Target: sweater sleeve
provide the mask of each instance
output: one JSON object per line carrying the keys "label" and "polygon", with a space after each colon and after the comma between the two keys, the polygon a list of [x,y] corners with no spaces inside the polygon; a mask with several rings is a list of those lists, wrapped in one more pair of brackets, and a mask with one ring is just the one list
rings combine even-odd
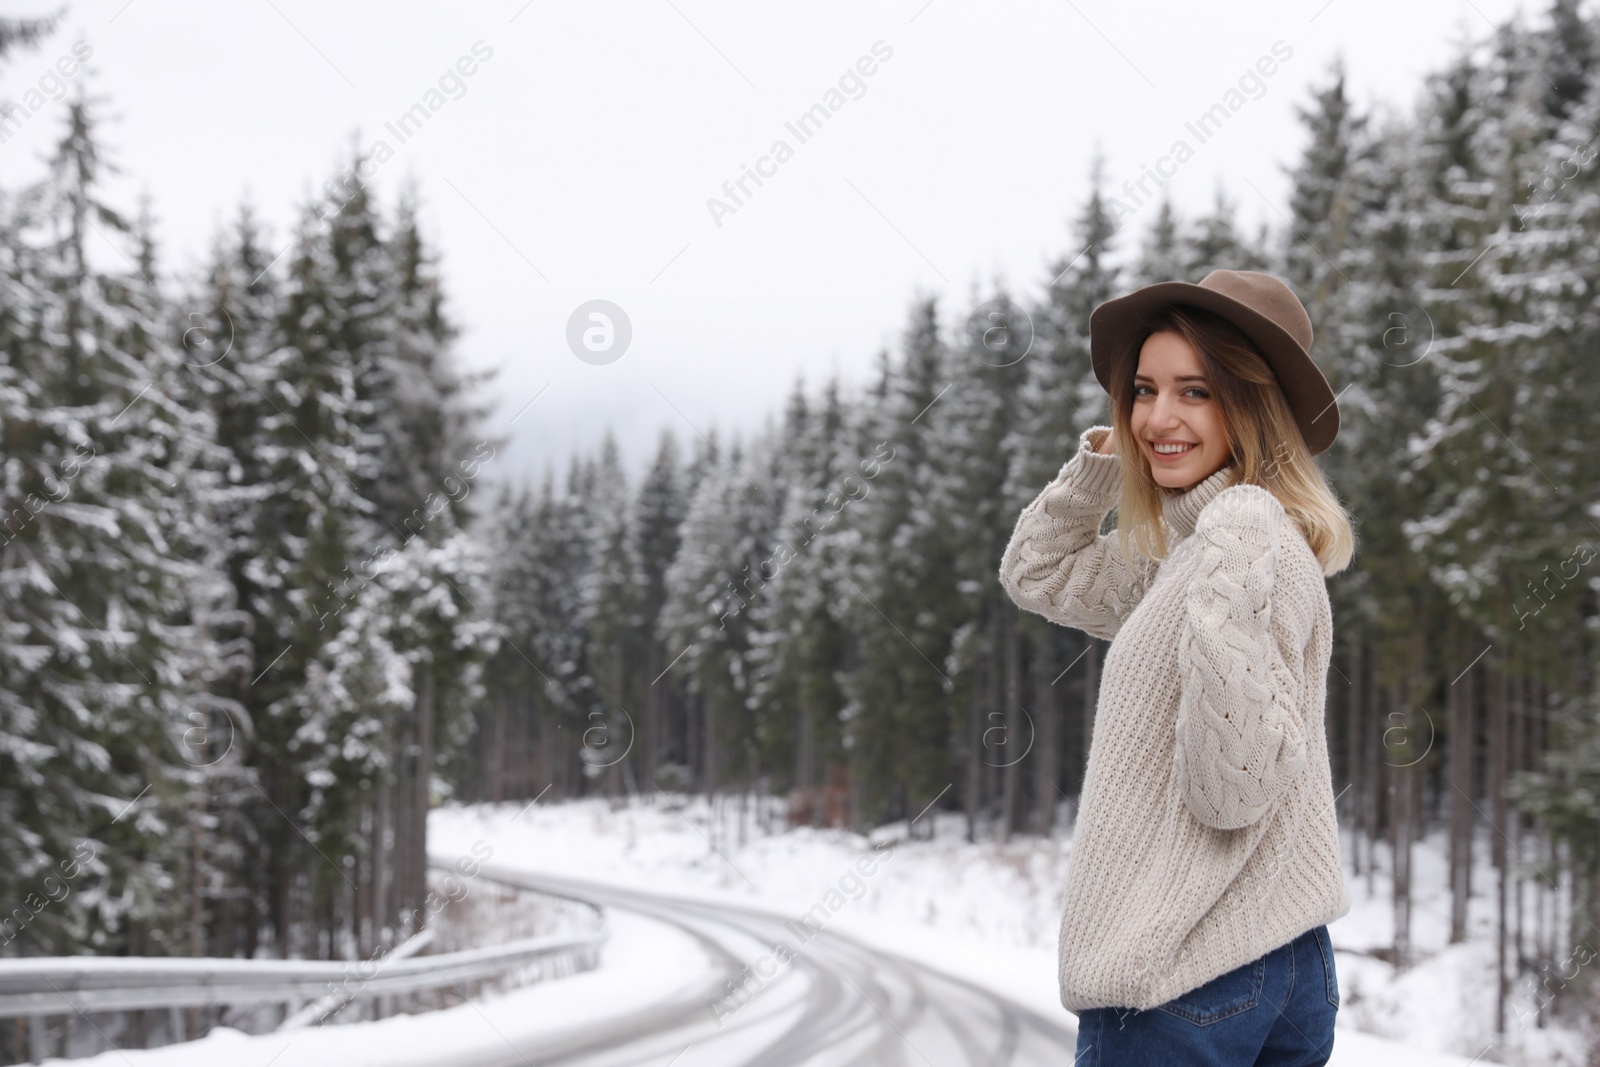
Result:
{"label": "sweater sleeve", "polygon": [[1096,425],[1080,434],[1078,453],[1066,462],[1057,476],[1020,515],[1002,559],[999,579],[1014,603],[1054,622],[1110,640],[1142,597],[1154,575],[1154,561],[1130,564],[1123,558],[1116,533],[1100,535],[1099,527],[1121,492],[1121,459],[1094,451],[1110,428]]}
{"label": "sweater sleeve", "polygon": [[1302,653],[1310,639],[1316,601],[1307,591],[1279,582],[1279,539],[1287,520],[1282,504],[1269,490],[1254,484],[1225,488],[1206,506],[1195,526],[1199,555],[1187,596],[1179,647],[1181,690],[1176,726],[1175,769],[1179,787],[1191,812],[1204,824],[1220,829],[1239,829],[1260,820],[1302,773],[1307,762],[1303,713],[1297,706],[1304,655],[1285,661],[1279,643]]}

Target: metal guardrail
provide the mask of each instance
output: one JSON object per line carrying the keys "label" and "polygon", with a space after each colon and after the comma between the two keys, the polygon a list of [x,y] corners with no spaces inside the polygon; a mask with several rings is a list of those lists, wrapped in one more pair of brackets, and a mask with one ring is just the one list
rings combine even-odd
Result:
{"label": "metal guardrail", "polygon": [[0,960],[0,1017],[63,1013],[312,1000],[334,993],[342,983],[354,997],[423,991],[459,982],[499,978],[527,964],[561,954],[572,954],[577,971],[594,967],[599,946],[610,934],[604,930],[594,934],[523,939],[502,945],[437,955],[375,962],[220,959],[216,958],[48,957]]}
{"label": "metal guardrail", "polygon": [[[353,1001],[445,990],[458,984],[493,981],[506,988],[537,976],[583,972],[597,967],[600,948],[610,935],[601,907],[593,902],[561,893],[540,893],[581,903],[596,912],[596,929],[579,934],[527,937],[492,946],[418,956],[433,935],[428,928],[380,959],[345,961],[159,957],[44,957],[0,959],[0,1018],[27,1017],[41,1024],[43,1017],[126,1011],[268,1004],[284,1005],[284,1026],[294,1027],[316,1022]],[[533,888],[483,871],[477,877],[518,889]],[[30,1024],[29,1038],[38,1062],[42,1030]]]}
{"label": "metal guardrail", "polygon": [[[332,1014],[342,1009],[352,998],[333,992],[317,1000],[309,1002],[297,1011],[287,1014],[278,1027],[280,1031],[298,1029],[322,1023]],[[426,927],[394,948],[387,959],[400,959],[413,956],[434,942],[437,931],[436,927]]]}

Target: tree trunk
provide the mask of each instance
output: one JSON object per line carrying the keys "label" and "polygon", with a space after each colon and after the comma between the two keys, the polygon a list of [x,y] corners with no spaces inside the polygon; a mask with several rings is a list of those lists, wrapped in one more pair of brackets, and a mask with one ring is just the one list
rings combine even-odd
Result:
{"label": "tree trunk", "polygon": [[814,713],[811,703],[802,688],[797,703],[796,746],[794,777],[794,784],[797,789],[809,789],[819,784],[816,751]]}
{"label": "tree trunk", "polygon": [[378,786],[373,820],[371,848],[374,858],[371,876],[373,901],[373,913],[380,928],[385,928],[399,920],[398,909],[393,898],[393,855],[388,843],[393,819],[393,784],[383,780]]}
{"label": "tree trunk", "polygon": [[[1451,784],[1449,800],[1450,851],[1449,862],[1449,883],[1451,892],[1450,943],[1465,941],[1469,900],[1469,877],[1472,853],[1472,825],[1469,801],[1473,790],[1471,773],[1473,729],[1469,670],[1450,683],[1446,691],[1450,735],[1448,749],[1448,777]],[[1465,642],[1458,640],[1450,644],[1459,658],[1463,655]]]}
{"label": "tree trunk", "polygon": [[[277,958],[290,958],[293,951],[293,920],[292,885],[296,867],[290,862],[293,845],[285,831],[293,828],[283,824],[289,820],[272,822],[268,837],[268,862],[270,883],[270,920],[274,935]],[[265,785],[268,798],[278,792],[273,774],[269,769]]]}
{"label": "tree trunk", "polygon": [[623,702],[626,672],[624,661],[625,650],[620,644],[611,650],[611,690],[616,706],[615,710],[606,709],[602,700],[603,722],[605,726],[605,746],[602,759],[610,763],[605,769],[608,795],[614,799],[623,794],[622,766],[631,752],[637,728]]}
{"label": "tree trunk", "polygon": [[[1481,796],[1483,792],[1477,788],[1479,753],[1478,737],[1486,716],[1480,712],[1484,688],[1481,682],[1485,666],[1474,665],[1462,680],[1464,691],[1462,695],[1470,728],[1468,732],[1465,770],[1468,781],[1461,784],[1468,797]],[[1478,824],[1477,812],[1469,806],[1466,818],[1467,855],[1463,875],[1464,891],[1470,907],[1474,869],[1475,844]]]}
{"label": "tree trunk", "polygon": [[[1509,770],[1514,772],[1525,768],[1524,725],[1529,717],[1524,713],[1526,688],[1525,679],[1520,676],[1512,680],[1512,696],[1507,709],[1509,739],[1508,764]],[[1525,879],[1520,876],[1514,880],[1512,906],[1512,975],[1520,975],[1524,959],[1523,912]],[[1523,837],[1521,812],[1510,808],[1508,804],[1506,821],[1502,823],[1510,840],[1509,847],[1519,859],[1523,856],[1522,841]]]}
{"label": "tree trunk", "polygon": [[1375,851],[1380,832],[1382,811],[1381,806],[1384,768],[1381,756],[1383,750],[1380,729],[1384,724],[1383,709],[1379,700],[1376,656],[1369,656],[1361,685],[1365,685],[1363,700],[1364,714],[1371,727],[1366,732],[1368,739],[1363,755],[1364,773],[1363,791],[1366,795],[1364,810],[1366,820],[1365,833],[1368,857],[1367,870],[1367,895],[1375,898]]}
{"label": "tree trunk", "polygon": [[205,956],[205,918],[206,912],[204,896],[205,875],[204,870],[204,828],[206,805],[205,789],[207,782],[204,756],[207,750],[203,742],[200,747],[200,767],[191,771],[196,779],[190,791],[191,809],[190,829],[191,841],[190,940],[189,948],[191,957]]}
{"label": "tree trunk", "polygon": [[408,889],[410,906],[423,908],[427,893],[427,817],[430,805],[431,770],[433,765],[434,711],[434,681],[431,666],[425,664],[420,667],[416,709],[417,729],[417,754],[412,817],[408,844],[410,859],[408,866],[411,879]]}
{"label": "tree trunk", "polygon": [[1489,717],[1488,751],[1489,755],[1488,781],[1492,829],[1492,859],[1497,871],[1497,961],[1496,1034],[1503,1034],[1505,1027],[1505,1004],[1509,984],[1506,961],[1507,943],[1507,865],[1505,825],[1505,799],[1507,675],[1504,665],[1497,663],[1491,667],[1491,686],[1488,709]]}
{"label": "tree trunk", "polygon": [[1046,633],[1034,646],[1030,660],[1033,698],[1037,723],[1036,745],[1038,757],[1034,767],[1035,778],[1034,831],[1047,836],[1054,830],[1060,763],[1060,703],[1050,675],[1058,658],[1053,654],[1060,645],[1053,633]]}
{"label": "tree trunk", "polygon": [[1016,826],[1020,759],[1018,753],[1024,743],[1021,727],[1026,720],[1020,705],[1020,662],[1019,641],[1014,612],[997,612],[1001,634],[1000,651],[1003,658],[1003,670],[996,673],[996,708],[999,712],[1004,743],[997,752],[1002,794],[1001,841],[1009,843]]}
{"label": "tree trunk", "polygon": [[1347,757],[1345,762],[1350,792],[1347,805],[1351,835],[1352,876],[1359,876],[1363,869],[1361,846],[1366,800],[1364,765],[1364,725],[1367,707],[1363,698],[1364,642],[1359,634],[1350,644],[1349,674],[1350,682],[1345,693],[1347,740]]}
{"label": "tree trunk", "polygon": [[704,769],[704,790],[707,797],[714,804],[718,789],[720,769],[720,754],[718,750],[716,717],[713,702],[703,693],[697,697],[697,702],[704,749],[703,765]]}
{"label": "tree trunk", "polygon": [[[647,796],[654,796],[653,786],[657,770],[661,764],[663,719],[662,710],[662,690],[655,683],[662,670],[662,655],[659,642],[647,635],[644,643],[647,650],[644,677],[650,681],[644,688],[645,704],[642,710],[644,739],[642,749],[644,787],[642,791]],[[804,722],[807,710],[802,703],[801,714]],[[800,780],[797,774],[797,784],[810,784]]]}
{"label": "tree trunk", "polygon": [[966,818],[966,839],[969,844],[976,842],[976,822],[981,798],[983,745],[982,740],[982,696],[984,685],[984,662],[992,662],[992,657],[981,658],[971,686],[967,716],[965,749],[967,753],[964,786],[964,803]]}
{"label": "tree trunk", "polygon": [[1386,700],[1393,716],[1397,711],[1403,718],[1392,736],[1402,739],[1385,745],[1390,816],[1389,824],[1392,861],[1392,892],[1394,939],[1394,960],[1397,968],[1407,967],[1411,958],[1410,932],[1411,896],[1411,835],[1414,821],[1412,779],[1417,748],[1409,705],[1402,703],[1403,692],[1399,682],[1387,686]]}
{"label": "tree trunk", "polygon": [[488,779],[487,800],[496,805],[505,800],[508,771],[508,734],[511,711],[510,703],[511,697],[507,695],[492,703],[493,725],[493,747],[485,762],[485,774]]}

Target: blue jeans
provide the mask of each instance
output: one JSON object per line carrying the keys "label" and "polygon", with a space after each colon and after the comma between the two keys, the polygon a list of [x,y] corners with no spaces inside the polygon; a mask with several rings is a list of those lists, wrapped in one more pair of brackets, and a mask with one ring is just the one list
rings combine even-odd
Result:
{"label": "blue jeans", "polygon": [[1326,926],[1321,924],[1263,956],[1152,1009],[1098,1008],[1080,1012],[1075,1065],[1086,1067],[1321,1067],[1331,1056],[1339,997],[1333,953]]}

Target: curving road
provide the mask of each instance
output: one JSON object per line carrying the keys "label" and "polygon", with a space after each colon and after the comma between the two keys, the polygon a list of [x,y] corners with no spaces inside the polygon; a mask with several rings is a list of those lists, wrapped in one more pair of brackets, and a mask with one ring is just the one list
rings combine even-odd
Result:
{"label": "curving road", "polygon": [[[710,975],[666,1002],[533,1048],[521,1041],[522,1056],[508,1053],[492,1067],[566,1067],[802,1067],[997,1067],[1014,1064],[1059,1067],[1073,1063],[1074,1030],[971,984],[872,948],[825,927],[805,941],[781,917],[751,909],[486,867],[481,876],[529,888],[572,894],[674,925],[698,941],[716,965]],[[780,940],[795,952],[783,962],[772,951]],[[748,977],[744,968],[759,964],[766,977]],[[730,995],[734,983],[743,981],[745,991]]]}

